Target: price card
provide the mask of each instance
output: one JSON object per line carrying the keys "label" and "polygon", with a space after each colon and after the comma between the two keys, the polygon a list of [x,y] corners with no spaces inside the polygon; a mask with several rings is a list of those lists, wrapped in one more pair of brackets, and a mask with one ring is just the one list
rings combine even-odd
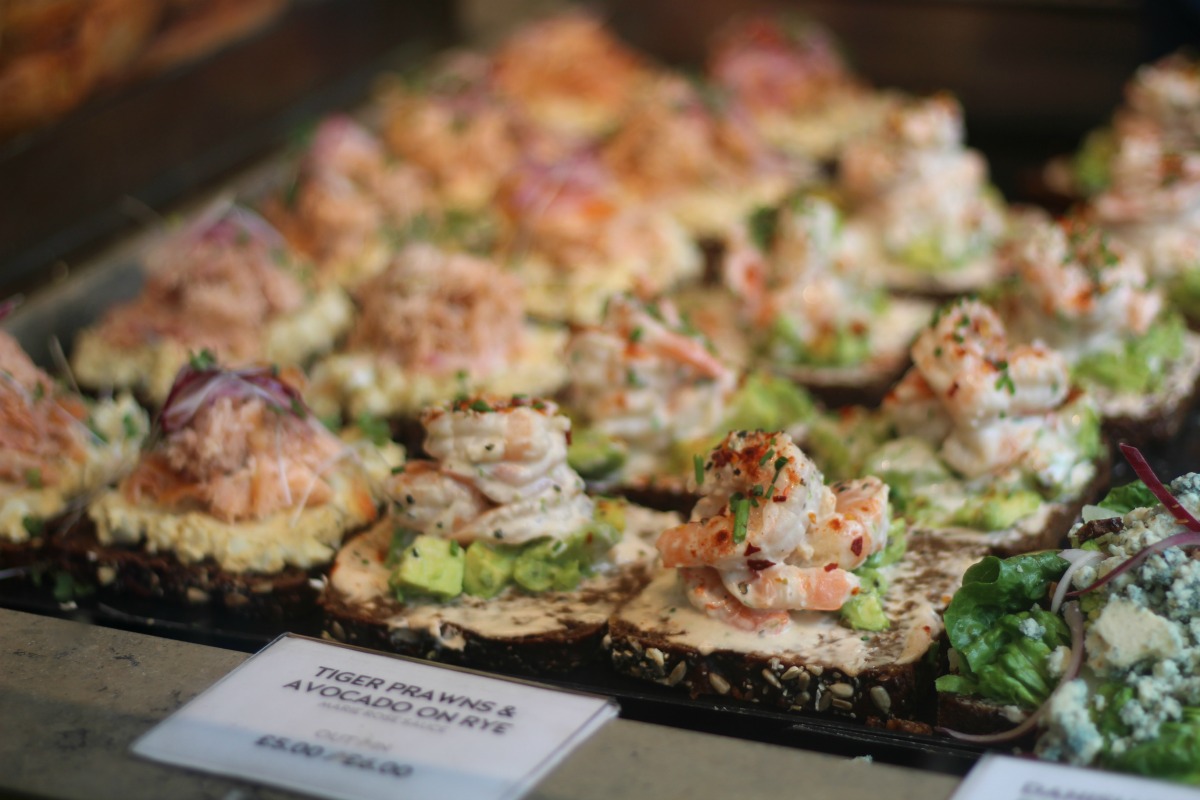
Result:
{"label": "price card", "polygon": [[326,797],[370,799],[432,797],[512,798],[520,796],[585,738],[618,713],[615,702],[608,698],[559,691],[394,657],[285,634],[135,742],[133,752],[148,758]]}
{"label": "price card", "polygon": [[988,754],[973,769],[950,800],[1198,800],[1200,793],[1195,788],[1132,776],[1074,767],[1048,762]]}

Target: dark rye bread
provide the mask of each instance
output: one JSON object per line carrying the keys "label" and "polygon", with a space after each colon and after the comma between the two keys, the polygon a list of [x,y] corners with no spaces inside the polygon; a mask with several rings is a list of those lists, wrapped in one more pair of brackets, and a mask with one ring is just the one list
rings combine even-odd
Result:
{"label": "dark rye bread", "polygon": [[987,552],[976,536],[910,534],[907,557],[888,569],[891,585],[884,601],[891,628],[875,634],[844,627],[835,613],[793,612],[791,627],[774,635],[743,632],[711,619],[688,604],[674,570],[665,570],[638,596],[625,605],[610,622],[610,643],[614,668],[623,673],[687,691],[693,696],[715,695],[807,713],[858,719],[918,718],[931,708],[934,669],[926,653],[942,632],[940,613],[960,584],[962,573]]}
{"label": "dark rye bread", "polygon": [[101,597],[118,602],[123,598],[154,601],[161,604],[164,613],[203,608],[229,614],[239,619],[285,625],[291,620],[315,614],[321,576],[328,564],[308,569],[289,567],[278,573],[229,572],[210,558],[197,563],[185,563],[169,551],[151,552],[139,546],[105,545],[97,540],[94,523],[85,517],[52,537],[50,547],[58,563],[77,583],[98,588]]}
{"label": "dark rye bread", "polygon": [[1185,334],[1183,356],[1166,370],[1162,387],[1154,393],[1133,395],[1129,394],[1096,392],[1094,396],[1103,420],[1104,430],[1111,441],[1128,443],[1136,446],[1169,440],[1179,433],[1190,411],[1200,395],[1200,334],[1190,331]]}
{"label": "dark rye bread", "polygon": [[387,536],[373,535],[373,529],[349,541],[340,551],[320,601],[324,612],[323,636],[336,641],[453,664],[516,674],[534,675],[565,672],[601,658],[609,615],[649,581],[650,567],[647,559],[589,577],[575,591],[528,594],[511,587],[490,600],[463,595],[444,603],[433,601],[397,602],[386,586],[390,569],[384,566],[385,553],[380,551],[381,542],[390,541],[393,522],[388,518],[376,524]]}

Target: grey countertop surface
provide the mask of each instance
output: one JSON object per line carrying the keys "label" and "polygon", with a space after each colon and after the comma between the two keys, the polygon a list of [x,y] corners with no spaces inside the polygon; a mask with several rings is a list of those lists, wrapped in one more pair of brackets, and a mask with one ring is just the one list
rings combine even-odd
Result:
{"label": "grey countertop surface", "polygon": [[[242,653],[0,609],[0,794],[61,798],[209,798],[227,800],[294,797],[289,793],[148,762],[129,753],[131,742],[249,657]],[[531,798],[699,798],[796,797],[847,800],[942,800],[953,793],[960,780],[950,776],[620,719],[604,726],[534,788]]]}

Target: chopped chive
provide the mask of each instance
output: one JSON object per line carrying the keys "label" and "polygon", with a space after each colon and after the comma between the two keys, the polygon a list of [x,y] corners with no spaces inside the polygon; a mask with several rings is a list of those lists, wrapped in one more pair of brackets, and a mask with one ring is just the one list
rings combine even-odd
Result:
{"label": "chopped chive", "polygon": [[487,402],[481,399],[477,399],[469,405],[469,409],[478,412],[489,412],[493,410]]}
{"label": "chopped chive", "polygon": [[704,479],[704,460],[703,456],[697,454],[693,456],[693,461],[695,480],[697,487],[702,486]]}
{"label": "chopped chive", "polygon": [[733,539],[735,543],[741,543],[746,539],[750,506],[749,502],[745,496],[740,493],[736,493],[731,497],[730,505],[734,513],[734,518]]}

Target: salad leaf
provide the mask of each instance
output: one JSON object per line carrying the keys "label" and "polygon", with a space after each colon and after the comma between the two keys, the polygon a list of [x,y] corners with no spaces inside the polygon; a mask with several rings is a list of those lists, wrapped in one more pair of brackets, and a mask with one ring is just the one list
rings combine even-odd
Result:
{"label": "salad leaf", "polygon": [[938,689],[945,691],[966,691],[1004,702],[1035,708],[1048,696],[1054,685],[1047,668],[1047,657],[1056,647],[1070,644],[1070,633],[1065,623],[1056,615],[1037,607],[1038,602],[1045,599],[1051,582],[1060,579],[1069,564],[1053,552],[1039,552],[1006,559],[989,556],[973,566],[965,573],[962,585],[944,614],[948,639],[960,656],[960,681],[938,680]]}
{"label": "salad leaf", "polygon": [[1108,755],[1104,759],[1107,765],[1118,770],[1193,784],[1200,784],[1200,707],[1186,707],[1181,720],[1163,723],[1155,739],[1134,745],[1119,756]]}
{"label": "salad leaf", "polygon": [[1097,504],[1102,507],[1121,514],[1125,514],[1135,509],[1157,505],[1159,501],[1145,484],[1140,479],[1113,489]]}

